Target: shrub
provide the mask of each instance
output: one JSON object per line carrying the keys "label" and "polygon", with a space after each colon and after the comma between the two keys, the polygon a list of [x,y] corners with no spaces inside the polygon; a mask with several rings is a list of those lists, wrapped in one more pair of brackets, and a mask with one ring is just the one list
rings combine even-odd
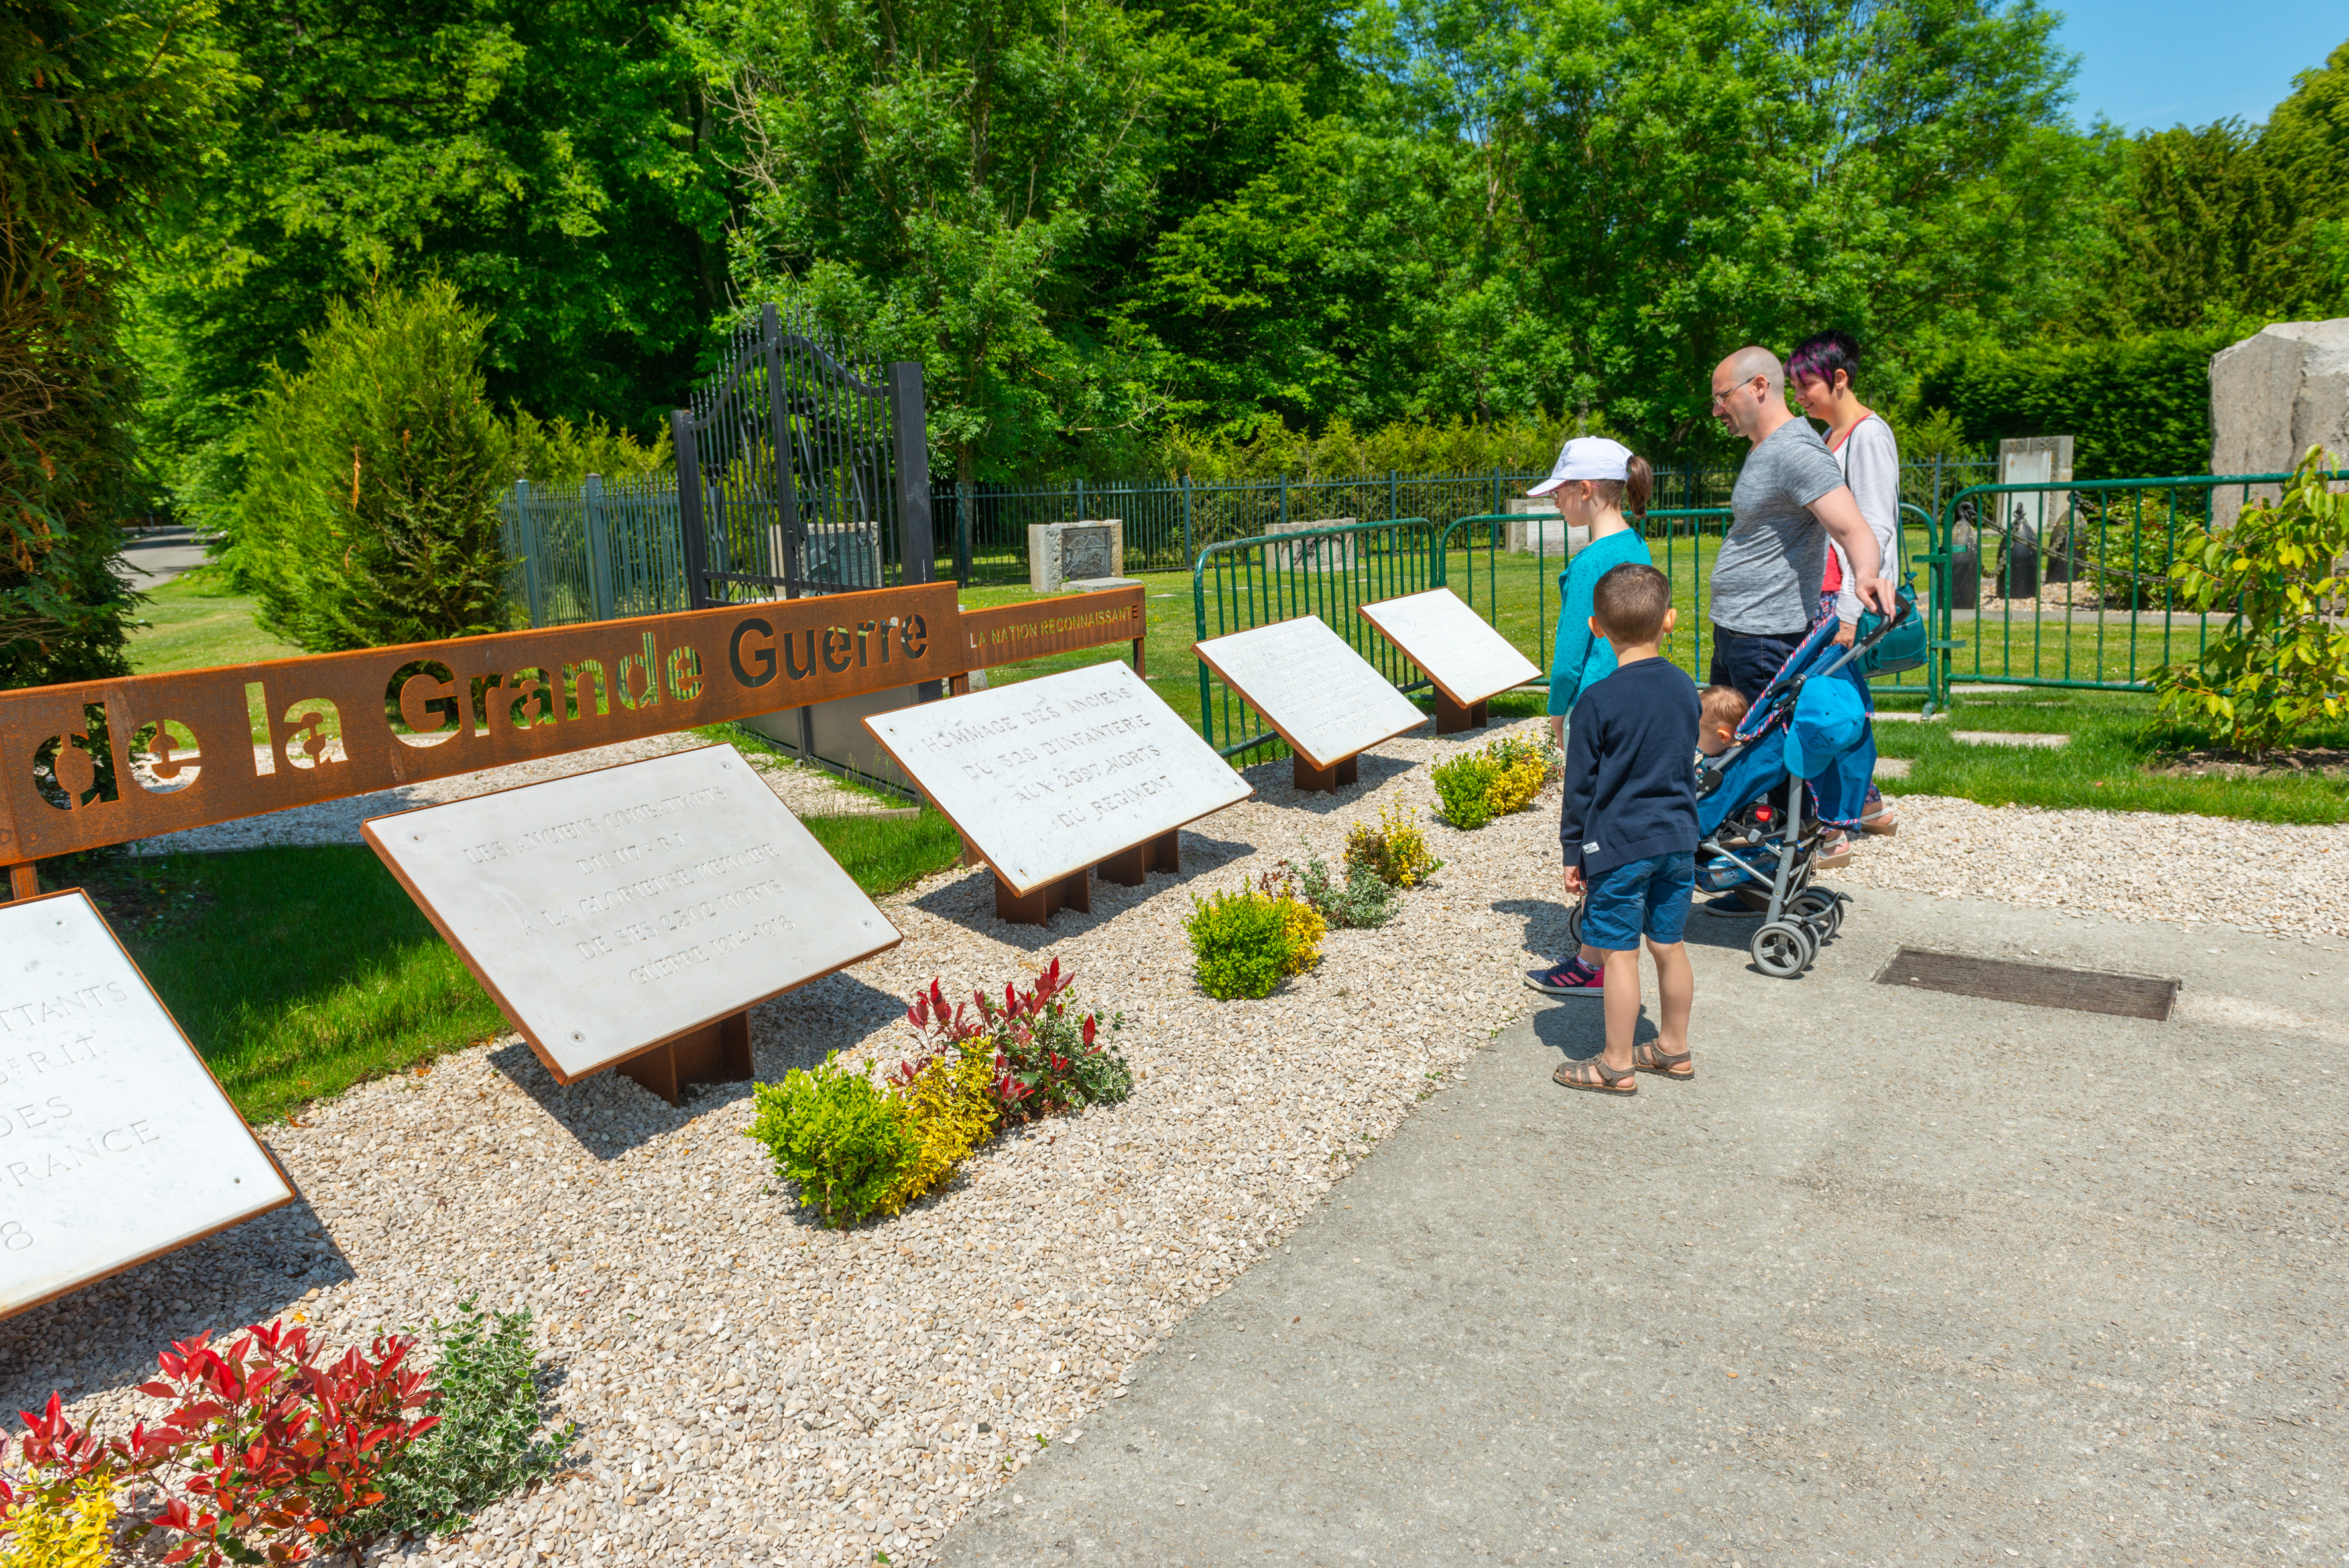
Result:
{"label": "shrub", "polygon": [[983,1043],[944,1044],[920,1059],[904,1062],[891,1078],[899,1112],[917,1151],[877,1205],[883,1212],[895,1213],[948,1178],[961,1161],[992,1133],[999,1115],[994,1088],[998,1076],[993,1054]]}
{"label": "shrub", "polygon": [[2341,623],[2349,581],[2342,564],[2349,553],[2349,496],[2326,485],[2323,449],[2315,449],[2300,465],[2276,502],[2252,504],[2223,533],[2206,539],[2171,570],[2188,607],[2206,611],[2232,606],[2233,616],[2194,661],[2164,666],[2153,677],[2160,714],[2180,727],[2255,755],[2290,744],[2303,730],[2349,720],[2349,631]]}
{"label": "shrub", "polygon": [[1429,850],[1422,830],[1407,810],[1392,806],[1382,809],[1375,827],[1358,822],[1351,824],[1343,857],[1350,873],[1359,866],[1390,886],[1407,889],[1425,880],[1443,865]]}
{"label": "shrub", "polygon": [[[937,980],[908,1007],[907,1021],[929,1038],[933,1050],[948,1044],[979,1052],[991,1064],[990,1093],[997,1111],[1009,1121],[1024,1121],[1091,1104],[1121,1101],[1132,1091],[1133,1074],[1125,1060],[1101,1038],[1104,1028],[1097,1016],[1076,1009],[1072,975],[1063,973],[1056,958],[1027,990],[1007,983],[1000,1005],[984,991],[974,991],[972,1003],[948,1006]],[[1121,1014],[1109,1019],[1105,1032],[1113,1036],[1123,1025]]]}
{"label": "shrub", "polygon": [[527,1308],[511,1312],[479,1309],[477,1294],[460,1300],[453,1322],[432,1321],[428,1333],[437,1354],[424,1410],[440,1423],[386,1470],[380,1483],[383,1501],[347,1518],[334,1535],[343,1544],[394,1532],[424,1535],[453,1532],[481,1508],[552,1473],[561,1462],[575,1429],[569,1424],[549,1429],[532,1342],[533,1315]]}
{"label": "shrub", "polygon": [[1300,901],[1269,896],[1246,886],[1235,892],[1213,893],[1205,901],[1194,897],[1194,913],[1185,925],[1195,955],[1195,975],[1201,988],[1218,1000],[1268,996],[1286,975],[1298,972],[1312,961],[1310,954],[1300,959],[1295,932],[1301,928],[1293,914]]}
{"label": "shrub", "polygon": [[1323,916],[1328,925],[1339,928],[1373,928],[1385,924],[1392,916],[1397,892],[1364,864],[1346,865],[1344,881],[1340,882],[1326,860],[1310,853],[1301,867],[1284,860],[1279,868],[1289,887]]}
{"label": "shrub", "polygon": [[1450,824],[1465,831],[1481,828],[1495,817],[1526,808],[1557,770],[1558,753],[1545,741],[1504,736],[1475,750],[1461,752],[1433,769],[1431,777],[1438,794],[1442,813]]}
{"label": "shrub", "polygon": [[0,1568],[107,1568],[113,1560],[112,1533],[116,1514],[113,1477],[100,1469],[69,1481],[26,1491],[0,1516]]}
{"label": "shrub", "polygon": [[780,1085],[755,1086],[756,1119],[745,1135],[768,1147],[780,1176],[796,1185],[802,1203],[814,1208],[824,1222],[846,1228],[879,1209],[919,1155],[919,1145],[894,1099],[863,1073],[840,1065],[835,1051],[818,1070],[792,1069]]}

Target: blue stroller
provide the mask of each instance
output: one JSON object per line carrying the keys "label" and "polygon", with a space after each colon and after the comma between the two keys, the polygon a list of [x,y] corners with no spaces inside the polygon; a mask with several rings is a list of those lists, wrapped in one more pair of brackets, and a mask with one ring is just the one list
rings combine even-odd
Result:
{"label": "blue stroller", "polygon": [[[1811,630],[1754,702],[1721,757],[1696,757],[1699,827],[1696,886],[1700,895],[1745,889],[1767,897],[1766,912],[1748,948],[1756,966],[1774,977],[1793,978],[1806,970],[1839,928],[1847,895],[1814,884],[1816,857],[1829,830],[1856,831],[1876,764],[1868,695],[1854,662],[1868,660],[1888,635],[1914,619],[1916,612],[1905,603],[1892,619],[1870,616],[1848,649],[1834,643],[1837,623],[1829,616]],[[1579,946],[1583,909],[1578,903],[1568,919],[1568,940]]]}

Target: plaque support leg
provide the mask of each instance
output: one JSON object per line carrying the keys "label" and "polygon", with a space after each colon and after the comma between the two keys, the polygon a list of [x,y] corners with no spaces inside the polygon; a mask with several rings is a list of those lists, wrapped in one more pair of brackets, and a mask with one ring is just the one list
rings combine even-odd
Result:
{"label": "plaque support leg", "polygon": [[1295,787],[1300,790],[1313,792],[1335,792],[1340,787],[1355,783],[1358,779],[1358,756],[1345,758],[1326,769],[1315,769],[1300,753],[1293,756],[1292,778]]}
{"label": "plaque support leg", "polygon": [[1456,704],[1439,689],[1434,692],[1436,713],[1436,730],[1439,735],[1462,732],[1473,727],[1486,727],[1488,721],[1486,701],[1480,701],[1473,705]]}
{"label": "plaque support leg", "polygon": [[1010,923],[1043,925],[1048,923],[1052,913],[1064,907],[1089,913],[1092,910],[1092,868],[1088,868],[1023,895],[1015,892],[999,873],[996,878],[996,907],[998,917]]}
{"label": "plaque support leg", "polygon": [[12,902],[21,902],[38,896],[38,881],[35,863],[26,862],[7,867],[9,892]]}
{"label": "plaque support leg", "polygon": [[730,1016],[616,1063],[616,1070],[674,1106],[680,1105],[684,1089],[698,1084],[749,1081],[755,1074],[747,1011]]}

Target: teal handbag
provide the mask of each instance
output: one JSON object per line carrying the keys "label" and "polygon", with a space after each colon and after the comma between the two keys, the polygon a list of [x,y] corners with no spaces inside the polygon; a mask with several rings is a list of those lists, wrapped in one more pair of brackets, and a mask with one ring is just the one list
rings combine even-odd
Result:
{"label": "teal handbag", "polygon": [[1894,675],[1923,667],[1928,661],[1929,629],[1913,591],[1913,573],[1905,578],[1895,593],[1903,613],[1888,631],[1884,615],[1872,610],[1864,610],[1856,628],[1856,643],[1864,650],[1859,656],[1859,666],[1864,676]]}

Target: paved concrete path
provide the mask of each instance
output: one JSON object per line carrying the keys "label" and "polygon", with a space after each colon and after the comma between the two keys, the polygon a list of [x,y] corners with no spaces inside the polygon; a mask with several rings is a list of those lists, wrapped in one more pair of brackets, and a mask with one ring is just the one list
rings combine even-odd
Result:
{"label": "paved concrete path", "polygon": [[[2007,906],[1868,892],[1809,976],[1773,982],[1748,968],[1742,928],[1695,919],[1699,1080],[1612,1102],[1551,1085],[1556,1062],[1598,1049],[1599,1007],[1554,1006],[1503,1034],[1330,1196],[1314,1219],[1144,1361],[1133,1387],[944,1541],[948,1565],[1530,1563],[2239,1563],[2349,1561],[2344,1090],[2349,1088],[2349,1006],[2339,945],[2272,943],[2222,928],[2134,926]],[[1899,943],[2187,978],[2181,1016],[2159,1025],[1872,985]]]}
{"label": "paved concrete path", "polygon": [[207,548],[190,528],[158,529],[128,537],[122,554],[134,587],[143,590],[156,588],[202,563],[207,557]]}

